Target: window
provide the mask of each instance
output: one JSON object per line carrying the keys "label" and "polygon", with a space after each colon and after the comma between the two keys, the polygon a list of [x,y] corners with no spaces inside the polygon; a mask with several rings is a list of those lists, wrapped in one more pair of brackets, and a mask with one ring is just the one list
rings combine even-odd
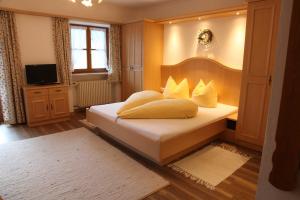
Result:
{"label": "window", "polygon": [[108,63],[108,28],[80,25],[75,25],[71,24],[71,39],[72,61],[72,66],[74,70],[74,73],[83,73],[102,72],[106,72],[107,67]]}

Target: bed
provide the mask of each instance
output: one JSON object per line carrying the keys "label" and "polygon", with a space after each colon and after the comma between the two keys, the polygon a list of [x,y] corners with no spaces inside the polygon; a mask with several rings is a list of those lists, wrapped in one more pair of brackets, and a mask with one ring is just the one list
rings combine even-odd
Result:
{"label": "bed", "polygon": [[241,71],[234,70],[212,60],[200,58],[192,58],[176,65],[162,66],[161,73],[161,85],[164,85],[170,74],[177,82],[183,78],[188,78],[191,89],[196,85],[200,78],[204,79],[205,81],[212,80],[216,81],[220,104],[215,108],[205,108],[199,107],[197,117],[189,119],[121,119],[117,117],[116,111],[121,107],[123,103],[117,103],[97,106],[93,106],[87,110],[87,121],[95,126],[115,140],[160,165],[164,165],[216,139],[220,134],[226,130],[226,118],[230,115],[238,111],[238,104],[241,75]]}
{"label": "bed", "polygon": [[93,106],[87,111],[87,120],[115,139],[155,162],[162,165],[165,164],[182,155],[188,150],[199,147],[199,140],[206,142],[226,129],[226,124],[225,120],[227,116],[237,112],[237,107],[223,104],[218,104],[217,108],[203,108],[199,107],[197,116],[195,118],[185,119],[122,119],[118,118],[116,111],[121,107],[123,103],[116,103],[107,105]]}

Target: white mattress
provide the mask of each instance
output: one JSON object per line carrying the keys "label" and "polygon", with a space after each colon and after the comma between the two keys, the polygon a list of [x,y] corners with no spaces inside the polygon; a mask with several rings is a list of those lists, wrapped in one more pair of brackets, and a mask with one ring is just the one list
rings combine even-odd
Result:
{"label": "white mattress", "polygon": [[[222,104],[218,104],[216,108],[207,108],[199,107],[197,116],[193,118],[187,119],[121,119],[117,117],[116,111],[121,107],[123,103],[115,103],[113,104],[102,105],[96,106],[92,106],[89,111],[90,112],[98,116],[119,125],[119,127],[123,127],[127,130],[131,130],[135,133],[139,134],[155,142],[162,142],[182,134],[189,132],[194,131],[201,128],[225,118],[229,115],[237,112],[238,108],[234,106],[231,106]],[[120,134],[122,134],[122,130],[120,130]]]}

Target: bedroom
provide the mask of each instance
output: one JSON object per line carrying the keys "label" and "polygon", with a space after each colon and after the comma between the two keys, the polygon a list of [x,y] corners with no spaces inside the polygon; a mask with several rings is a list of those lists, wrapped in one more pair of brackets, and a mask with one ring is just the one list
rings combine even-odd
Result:
{"label": "bedroom", "polygon": [[[0,4],[1,16],[1,110],[1,117],[5,124],[0,126],[0,175],[0,195],[2,199],[41,199],[41,194],[46,199],[253,199],[299,199],[299,188],[296,184],[296,178],[299,171],[299,149],[295,132],[298,127],[296,115],[297,89],[292,91],[278,88],[295,88],[298,70],[289,67],[297,66],[291,41],[297,46],[297,23],[293,23],[297,15],[291,12],[300,6],[293,1],[265,0],[246,1],[242,0],[188,1],[141,1],[125,0],[81,1],[57,0],[53,1],[21,0],[1,0]],[[286,159],[287,154],[295,159]],[[49,84],[55,82],[62,84]]]}

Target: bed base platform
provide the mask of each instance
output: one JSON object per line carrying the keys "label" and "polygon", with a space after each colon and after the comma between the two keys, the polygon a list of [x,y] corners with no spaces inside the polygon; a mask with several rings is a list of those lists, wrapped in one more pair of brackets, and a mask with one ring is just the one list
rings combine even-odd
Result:
{"label": "bed base platform", "polygon": [[162,166],[167,164],[180,158],[213,141],[218,139],[219,135],[226,130],[226,120],[224,119],[218,121],[213,123],[194,131],[185,133],[169,139],[164,141],[154,141],[130,129],[110,120],[105,118],[101,118],[95,113],[87,110],[87,121],[92,124],[104,134],[124,146],[130,149],[144,157]]}

